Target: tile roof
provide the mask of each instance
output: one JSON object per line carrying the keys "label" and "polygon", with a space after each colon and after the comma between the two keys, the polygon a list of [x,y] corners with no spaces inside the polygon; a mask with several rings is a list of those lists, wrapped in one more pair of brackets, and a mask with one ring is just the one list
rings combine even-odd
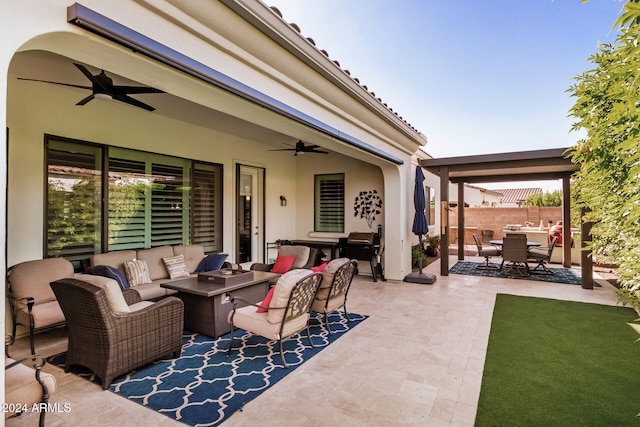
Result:
{"label": "tile roof", "polygon": [[542,194],[542,188],[518,188],[514,189],[498,189],[492,190],[502,194],[502,197],[500,201],[501,204],[520,204],[524,202],[527,198],[529,196],[533,194]]}

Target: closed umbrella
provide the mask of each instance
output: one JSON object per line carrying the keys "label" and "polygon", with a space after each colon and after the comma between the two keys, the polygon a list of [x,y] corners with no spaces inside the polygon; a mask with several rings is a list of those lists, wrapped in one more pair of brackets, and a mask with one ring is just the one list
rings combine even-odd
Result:
{"label": "closed umbrella", "polygon": [[419,237],[421,255],[419,259],[419,271],[422,275],[422,251],[423,247],[422,242],[422,235],[427,234],[428,232],[428,226],[425,214],[426,201],[425,200],[425,193],[423,183],[425,179],[421,167],[417,165],[415,175],[414,198],[414,205],[415,211],[412,229],[412,232]]}
{"label": "closed umbrella", "polygon": [[422,273],[422,254],[423,246],[421,237],[429,232],[428,226],[425,213],[426,202],[425,197],[425,192],[423,184],[425,178],[420,165],[416,166],[414,193],[414,205],[415,211],[412,229],[412,232],[419,237],[420,258],[419,259],[419,273],[411,273],[403,279],[408,282],[430,284],[436,280],[435,275]]}

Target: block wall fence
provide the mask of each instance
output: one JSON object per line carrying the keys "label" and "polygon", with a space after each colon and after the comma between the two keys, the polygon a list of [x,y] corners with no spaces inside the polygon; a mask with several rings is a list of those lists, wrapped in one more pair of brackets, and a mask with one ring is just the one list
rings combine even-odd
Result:
{"label": "block wall fence", "polygon": [[[465,219],[465,227],[478,227],[478,236],[481,237],[481,230],[494,230],[494,239],[502,239],[504,235],[503,230],[507,224],[520,224],[524,226],[526,221],[533,223],[533,226],[537,228],[542,220],[545,230],[551,220],[554,224],[562,218],[562,207],[524,207],[520,208],[512,207],[470,207],[464,209]],[[449,226],[458,226],[458,207],[450,209],[449,216]]]}

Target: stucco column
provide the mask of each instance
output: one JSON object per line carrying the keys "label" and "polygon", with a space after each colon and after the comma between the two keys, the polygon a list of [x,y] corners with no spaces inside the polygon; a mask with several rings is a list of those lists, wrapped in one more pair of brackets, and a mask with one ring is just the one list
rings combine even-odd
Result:
{"label": "stucco column", "polygon": [[383,261],[386,280],[402,280],[411,270],[411,244],[413,236],[411,230],[413,209],[411,163],[409,159],[402,165],[386,165],[381,167],[384,180],[384,193],[385,197],[383,207],[385,211],[385,221],[383,233],[384,254]]}

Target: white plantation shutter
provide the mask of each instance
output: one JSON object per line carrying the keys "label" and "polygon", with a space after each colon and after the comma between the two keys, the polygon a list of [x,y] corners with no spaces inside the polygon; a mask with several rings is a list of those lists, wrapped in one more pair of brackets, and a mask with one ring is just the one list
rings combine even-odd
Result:
{"label": "white plantation shutter", "polygon": [[322,232],[344,232],[344,174],[332,174],[328,175],[315,175],[315,231]]}

